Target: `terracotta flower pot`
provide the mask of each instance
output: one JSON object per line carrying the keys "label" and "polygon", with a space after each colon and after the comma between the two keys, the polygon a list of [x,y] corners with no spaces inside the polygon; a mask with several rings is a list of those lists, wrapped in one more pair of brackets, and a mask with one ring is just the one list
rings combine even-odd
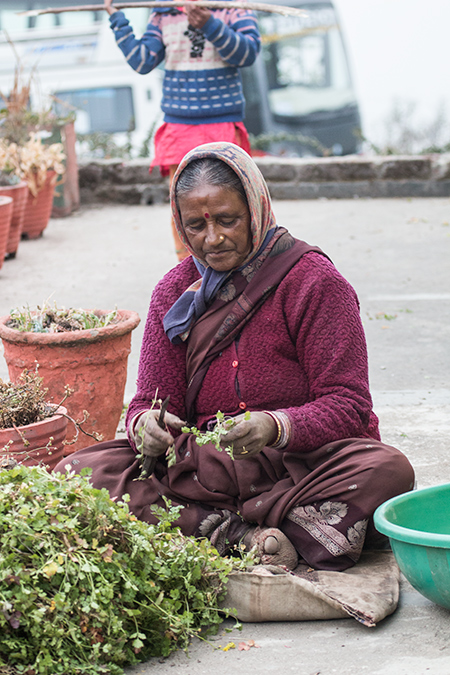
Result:
{"label": "terracotta flower pot", "polygon": [[57,178],[57,174],[53,171],[48,171],[46,183],[44,187],[38,192],[37,196],[33,196],[29,190],[28,193],[22,232],[22,236],[29,239],[34,239],[39,237],[47,226],[50,218],[53,204],[53,200]]}
{"label": "terracotta flower pot", "polygon": [[[56,333],[42,333],[22,332],[7,327],[10,316],[0,317],[0,337],[3,341],[4,353],[11,381],[16,382],[24,369],[35,370],[36,360],[39,365],[39,376],[43,378],[43,386],[48,388],[47,397],[53,403],[58,404],[64,397],[66,384],[75,391],[65,402],[69,416],[77,420],[81,420],[85,409],[90,415],[83,427],[87,432],[103,434],[103,440],[114,439],[122,411],[127,372],[127,362],[131,347],[131,331],[141,322],[138,313],[119,309],[117,323],[98,329]],[[66,454],[95,443],[93,439],[80,432],[77,442],[66,447]]]}
{"label": "terracotta flower pot", "polygon": [[[59,409],[63,414],[56,414],[39,422],[24,426],[4,429],[0,429],[0,458],[9,457],[26,466],[34,466],[42,463],[50,472],[64,456],[65,450],[64,442],[66,435],[68,419],[62,415],[67,412],[65,407],[61,406]],[[51,438],[51,445],[47,447]]]}
{"label": "terracotta flower pot", "polygon": [[12,216],[13,204],[12,198],[7,196],[0,196],[0,268],[2,267],[5,256],[10,229]]}
{"label": "terracotta flower pot", "polygon": [[23,181],[15,185],[7,186],[0,186],[0,196],[4,196],[11,197],[13,201],[12,212],[12,217],[9,235],[6,246],[6,257],[11,259],[15,257],[21,237],[28,194],[27,182]]}

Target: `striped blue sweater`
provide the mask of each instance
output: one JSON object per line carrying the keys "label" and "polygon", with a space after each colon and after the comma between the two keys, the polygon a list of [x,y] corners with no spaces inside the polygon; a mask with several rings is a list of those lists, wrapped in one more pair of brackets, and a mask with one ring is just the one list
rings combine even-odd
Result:
{"label": "striped blue sweater", "polygon": [[116,41],[130,66],[139,73],[148,73],[165,59],[165,72],[161,107],[164,113],[164,120],[171,123],[198,124],[243,121],[245,105],[239,68],[253,63],[260,49],[260,37],[254,13],[245,10],[231,9],[212,10],[212,15],[202,29],[195,29],[188,25],[186,14],[174,8],[168,11],[156,10],[151,14],[150,21],[142,38],[138,39],[134,36],[132,28],[122,12],[118,11],[109,17]]}

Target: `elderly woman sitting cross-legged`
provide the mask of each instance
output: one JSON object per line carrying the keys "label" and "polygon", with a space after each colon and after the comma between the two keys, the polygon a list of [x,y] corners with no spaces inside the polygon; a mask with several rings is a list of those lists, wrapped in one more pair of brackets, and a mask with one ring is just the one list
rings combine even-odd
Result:
{"label": "elderly woman sitting cross-legged", "polygon": [[[113,498],[129,493],[131,511],[141,520],[156,522],[150,505],[164,505],[163,496],[184,507],[177,523],[185,534],[208,537],[221,554],[237,545],[257,546],[262,562],[296,567],[298,557],[316,569],[343,570],[356,563],[364,546],[374,540],[372,514],[384,500],[413,488],[414,475],[409,462],[400,451],[381,442],[369,390],[366,346],[355,292],[322,251],[292,237],[286,229],[276,225],[265,180],[251,158],[234,144],[214,143],[198,147],[184,158],[175,175],[171,195],[172,210],[179,234],[192,255],[166,274],[153,291],[142,345],[136,394],[128,408],[128,440],[115,440],[81,450],[57,467],[61,471],[69,461],[75,470],[92,466],[92,483],[107,488]],[[223,445],[233,445],[234,459],[211,444],[199,445],[194,434],[180,431],[188,423],[202,430],[211,429],[219,410],[237,423],[223,438]],[[155,470],[147,479],[138,481],[140,462],[136,455],[136,441],[153,461]],[[171,396],[164,428],[158,426],[160,411],[152,405],[156,392],[159,400]],[[165,451],[174,443],[177,462],[169,468]]]}

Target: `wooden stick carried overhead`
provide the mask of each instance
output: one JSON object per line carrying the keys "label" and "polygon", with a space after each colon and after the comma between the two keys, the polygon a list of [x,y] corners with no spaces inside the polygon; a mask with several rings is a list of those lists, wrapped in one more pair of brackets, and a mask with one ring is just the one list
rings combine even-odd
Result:
{"label": "wooden stick carried overhead", "polygon": [[[295,16],[302,17],[307,15],[307,11],[289,6],[268,4],[259,2],[254,2],[243,0],[195,0],[196,6],[214,9],[249,9],[255,11],[261,11],[271,13],[276,13],[286,16]],[[130,9],[138,7],[145,7],[149,8],[158,7],[181,7],[190,4],[189,0],[163,0],[149,1],[143,0],[139,2],[119,2],[113,5],[115,9]],[[28,16],[36,16],[46,14],[57,14],[67,12],[92,11],[98,11],[103,9],[104,5],[79,5],[81,6],[58,7],[32,10],[17,12],[17,14]]]}

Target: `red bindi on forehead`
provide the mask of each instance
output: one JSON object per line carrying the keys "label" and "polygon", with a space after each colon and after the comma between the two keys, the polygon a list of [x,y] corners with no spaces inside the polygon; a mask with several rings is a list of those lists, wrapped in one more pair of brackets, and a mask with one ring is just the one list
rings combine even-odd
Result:
{"label": "red bindi on forehead", "polygon": [[209,218],[209,216],[210,218],[209,213],[205,212],[204,215],[205,218]]}

